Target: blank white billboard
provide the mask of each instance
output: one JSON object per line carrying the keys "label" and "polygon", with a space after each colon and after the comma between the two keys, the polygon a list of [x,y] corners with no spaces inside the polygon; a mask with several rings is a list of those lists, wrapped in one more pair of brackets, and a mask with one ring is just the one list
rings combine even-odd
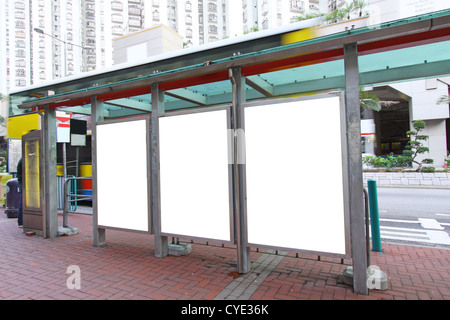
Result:
{"label": "blank white billboard", "polygon": [[229,180],[227,142],[227,110],[219,110],[192,114],[163,117],[160,118],[160,174],[161,196],[161,232],[165,234],[178,235],[227,241],[231,239],[229,196]]}
{"label": "blank white billboard", "polygon": [[339,97],[328,98],[272,104],[245,108],[246,165],[247,185],[248,242],[251,244],[346,255],[346,226],[345,222],[342,141],[340,101]]}
{"label": "blank white billboard", "polygon": [[149,202],[147,152],[147,138],[149,134],[147,118],[130,121],[97,125],[96,135],[97,141],[97,205],[98,225],[103,226],[149,232]]}

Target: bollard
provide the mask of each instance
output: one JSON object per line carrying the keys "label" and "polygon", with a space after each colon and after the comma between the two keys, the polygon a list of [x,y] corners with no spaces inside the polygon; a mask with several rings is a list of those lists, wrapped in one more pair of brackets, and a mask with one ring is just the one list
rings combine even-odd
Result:
{"label": "bollard", "polygon": [[378,208],[378,202],[376,181],[369,178],[368,183],[369,204],[370,212],[371,233],[372,235],[372,251],[378,252],[382,252],[381,244],[380,231],[379,215]]}

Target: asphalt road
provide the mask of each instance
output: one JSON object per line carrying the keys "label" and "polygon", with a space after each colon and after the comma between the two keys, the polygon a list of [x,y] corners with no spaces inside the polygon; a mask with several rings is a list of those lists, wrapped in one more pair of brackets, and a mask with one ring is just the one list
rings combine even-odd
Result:
{"label": "asphalt road", "polygon": [[380,217],[387,217],[396,218],[403,217],[430,218],[434,219],[439,218],[450,222],[450,189],[430,189],[408,188],[382,188],[378,187],[377,190],[379,211]]}
{"label": "asphalt road", "polygon": [[415,245],[450,248],[450,189],[431,189],[409,188],[377,188],[381,237],[381,241],[404,243]]}

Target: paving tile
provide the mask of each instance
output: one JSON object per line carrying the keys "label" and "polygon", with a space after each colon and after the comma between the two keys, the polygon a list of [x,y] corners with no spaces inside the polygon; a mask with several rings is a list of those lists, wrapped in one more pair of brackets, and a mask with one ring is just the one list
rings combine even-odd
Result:
{"label": "paving tile", "polygon": [[[77,235],[46,239],[36,236],[29,237],[0,211],[0,220],[9,222],[0,224],[0,299],[5,300],[207,300],[223,297],[251,300],[450,300],[450,250],[383,243],[383,253],[371,252],[371,264],[377,266],[389,276],[389,289],[384,291],[370,290],[367,296],[354,293],[351,286],[343,284],[343,270],[352,262],[347,258],[342,265],[339,258],[321,257],[320,262],[315,255],[287,253],[279,256],[267,249],[252,253],[253,270],[249,274],[236,276],[236,252],[232,246],[208,245],[196,241],[192,244],[192,252],[186,256],[158,258],[154,257],[153,236],[106,229],[106,247],[94,247],[92,241],[92,215],[69,214],[69,223],[78,227],[80,231]],[[69,275],[66,271],[69,265],[79,265],[81,273],[81,289],[67,289],[66,282]]]}

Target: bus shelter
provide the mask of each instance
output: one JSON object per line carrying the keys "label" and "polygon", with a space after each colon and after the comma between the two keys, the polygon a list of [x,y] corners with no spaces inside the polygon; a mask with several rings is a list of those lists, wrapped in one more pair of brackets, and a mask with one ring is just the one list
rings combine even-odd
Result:
{"label": "bus shelter", "polygon": [[[56,172],[55,109],[90,115],[92,120],[93,233],[95,246],[105,245],[107,228],[146,233],[154,235],[155,255],[162,258],[168,254],[168,236],[216,240],[235,245],[238,273],[251,271],[250,247],[263,247],[351,258],[353,262],[353,288],[356,293],[368,294],[366,232],[362,175],[359,87],[450,74],[450,10],[431,14],[305,39],[297,32],[311,26],[309,21],[296,23],[273,31],[259,33],[153,57],[136,63],[119,65],[17,90],[11,93],[10,113],[39,112],[43,115],[42,131],[44,175],[42,207],[46,216],[46,236],[57,236],[55,186]],[[113,175],[121,170],[129,172],[130,187],[119,188]]]}

